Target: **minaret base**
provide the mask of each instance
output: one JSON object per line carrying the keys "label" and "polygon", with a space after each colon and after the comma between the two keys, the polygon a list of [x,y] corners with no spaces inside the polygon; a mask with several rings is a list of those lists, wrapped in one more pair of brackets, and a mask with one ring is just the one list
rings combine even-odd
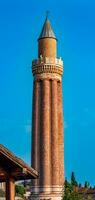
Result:
{"label": "minaret base", "polygon": [[62,194],[39,194],[37,195],[31,195],[30,200],[62,200]]}
{"label": "minaret base", "polygon": [[[32,200],[62,200],[63,192],[63,187],[62,186],[58,186],[46,187],[37,187],[33,188],[33,186],[32,186],[31,190],[36,192],[32,193],[29,199]],[[38,192],[39,191],[41,192]],[[43,191],[45,192],[42,192]],[[51,192],[52,191],[54,192]]]}

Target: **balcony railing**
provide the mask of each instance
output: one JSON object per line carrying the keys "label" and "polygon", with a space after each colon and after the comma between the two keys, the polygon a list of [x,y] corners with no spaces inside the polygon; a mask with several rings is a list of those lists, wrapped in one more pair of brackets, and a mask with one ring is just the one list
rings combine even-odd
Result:
{"label": "balcony railing", "polygon": [[39,56],[41,57],[35,60],[33,60],[32,65],[33,66],[35,66],[43,64],[50,65],[63,66],[63,62],[61,58],[57,59],[59,58],[51,58],[45,57],[45,58],[41,56]]}

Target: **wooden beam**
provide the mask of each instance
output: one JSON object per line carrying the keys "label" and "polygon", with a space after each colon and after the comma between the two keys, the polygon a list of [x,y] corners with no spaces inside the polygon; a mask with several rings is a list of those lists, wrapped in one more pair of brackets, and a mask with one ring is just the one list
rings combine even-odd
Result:
{"label": "wooden beam", "polygon": [[[6,178],[7,176],[8,178],[8,172],[6,171],[0,166],[0,182],[5,182]],[[0,162],[0,164],[1,164],[1,163]]]}
{"label": "wooden beam", "polygon": [[6,181],[6,200],[15,200],[15,183],[13,178],[12,177],[8,177]]}
{"label": "wooden beam", "polygon": [[[3,175],[8,176],[8,172],[4,170],[5,169],[0,166],[0,175],[5,174]],[[0,162],[0,164],[1,164],[1,163]]]}

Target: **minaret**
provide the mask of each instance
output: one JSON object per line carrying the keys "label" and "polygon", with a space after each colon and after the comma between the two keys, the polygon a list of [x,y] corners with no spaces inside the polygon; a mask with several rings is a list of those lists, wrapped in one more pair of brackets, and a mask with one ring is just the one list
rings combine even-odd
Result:
{"label": "minaret", "polygon": [[34,77],[33,94],[33,105],[32,136],[32,167],[39,172],[39,179],[33,181],[32,193],[31,200],[61,200],[64,182],[64,160],[63,137],[63,121],[62,98],[62,84],[63,64],[62,60],[57,58],[57,40],[54,33],[49,21],[47,16],[41,32],[40,36],[38,40],[38,59],[32,61],[32,72]]}

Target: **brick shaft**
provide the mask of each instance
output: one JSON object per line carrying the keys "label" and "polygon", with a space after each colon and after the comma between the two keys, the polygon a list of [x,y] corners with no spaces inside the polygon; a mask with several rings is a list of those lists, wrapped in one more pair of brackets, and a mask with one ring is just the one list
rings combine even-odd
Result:
{"label": "brick shaft", "polygon": [[38,52],[38,56],[39,58],[41,54],[43,57],[54,57],[52,58],[56,57],[57,52],[56,51],[56,40],[52,38],[44,38],[40,40],[39,39]]}
{"label": "brick shaft", "polygon": [[39,173],[39,179],[37,180],[33,180],[33,186],[38,188],[36,188],[38,193],[39,192],[47,192],[51,193],[56,192],[56,188],[58,189],[59,186],[63,187],[64,179],[64,169],[63,165],[64,161],[63,150],[63,122],[62,101],[62,83],[56,79],[51,80],[47,79],[43,79],[38,81],[39,80],[34,81],[33,104],[33,124],[32,151],[32,165]]}

